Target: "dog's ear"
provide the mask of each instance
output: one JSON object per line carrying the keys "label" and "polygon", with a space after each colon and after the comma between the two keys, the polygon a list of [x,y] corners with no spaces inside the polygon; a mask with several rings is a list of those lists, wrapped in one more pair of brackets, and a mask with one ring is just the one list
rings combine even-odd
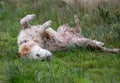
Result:
{"label": "dog's ear", "polygon": [[25,55],[31,52],[31,50],[29,46],[25,45],[22,47],[21,48],[18,53],[19,56],[21,57],[25,57]]}

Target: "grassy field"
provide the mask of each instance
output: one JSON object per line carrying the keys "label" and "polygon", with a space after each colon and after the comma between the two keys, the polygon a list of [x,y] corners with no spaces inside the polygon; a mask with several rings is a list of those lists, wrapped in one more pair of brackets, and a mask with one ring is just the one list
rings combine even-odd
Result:
{"label": "grassy field", "polygon": [[103,53],[99,51],[96,50],[92,51],[90,49],[75,47],[70,48],[68,51],[64,52],[65,51],[60,51],[53,53],[53,56],[51,61],[42,61],[36,60],[22,59],[17,56],[18,47],[17,44],[17,36],[21,28],[19,22],[21,18],[28,14],[34,13],[37,15],[36,19],[30,24],[41,24],[48,20],[52,20],[53,21],[52,26],[55,30],[59,26],[63,24],[68,23],[72,26],[74,27],[75,25],[73,19],[74,14],[77,14],[81,21],[81,25],[83,34],[86,37],[99,40],[105,42],[107,48],[108,47],[112,48],[113,47],[120,48],[120,3],[118,4],[109,3],[105,3],[93,9],[87,8],[85,8],[78,4],[74,5],[70,5],[60,0],[1,0],[0,3],[0,83],[120,83],[120,54]]}

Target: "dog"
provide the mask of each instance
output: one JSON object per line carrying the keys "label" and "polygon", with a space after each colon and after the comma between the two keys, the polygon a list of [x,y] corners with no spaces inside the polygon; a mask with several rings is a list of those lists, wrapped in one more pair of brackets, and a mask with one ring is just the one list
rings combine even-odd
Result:
{"label": "dog", "polygon": [[56,31],[50,27],[52,22],[51,20],[45,22],[44,24],[40,25],[33,25],[33,26],[29,24],[30,21],[34,19],[36,15],[34,14],[29,14],[27,15],[21,19],[20,23],[22,26],[22,28],[17,38],[18,47],[18,53],[20,57],[25,58],[32,58],[36,59],[45,60],[45,59],[50,60],[52,57],[52,52],[62,50],[66,50],[72,45],[83,46],[89,46],[93,48],[101,51],[104,52],[120,53],[120,49],[109,49],[104,47],[104,43],[99,41],[86,38],[81,34],[82,32],[80,25],[80,22],[77,16],[75,14],[74,18],[76,26],[76,28],[71,28],[68,24],[58,27],[57,31]]}

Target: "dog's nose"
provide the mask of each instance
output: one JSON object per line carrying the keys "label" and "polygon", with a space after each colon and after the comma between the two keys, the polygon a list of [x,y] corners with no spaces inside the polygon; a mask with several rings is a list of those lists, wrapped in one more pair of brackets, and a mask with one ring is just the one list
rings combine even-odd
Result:
{"label": "dog's nose", "polygon": [[52,56],[50,55],[49,55],[45,58],[48,60],[50,60]]}
{"label": "dog's nose", "polygon": [[40,54],[36,54],[37,57],[40,57]]}

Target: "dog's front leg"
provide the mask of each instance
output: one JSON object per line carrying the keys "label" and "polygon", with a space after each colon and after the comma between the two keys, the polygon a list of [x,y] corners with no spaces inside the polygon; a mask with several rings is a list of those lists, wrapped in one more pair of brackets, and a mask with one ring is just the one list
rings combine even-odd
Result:
{"label": "dog's front leg", "polygon": [[27,15],[21,19],[20,24],[22,25],[23,29],[30,28],[30,26],[29,22],[33,19],[34,19],[36,15],[34,14],[29,14]]}

